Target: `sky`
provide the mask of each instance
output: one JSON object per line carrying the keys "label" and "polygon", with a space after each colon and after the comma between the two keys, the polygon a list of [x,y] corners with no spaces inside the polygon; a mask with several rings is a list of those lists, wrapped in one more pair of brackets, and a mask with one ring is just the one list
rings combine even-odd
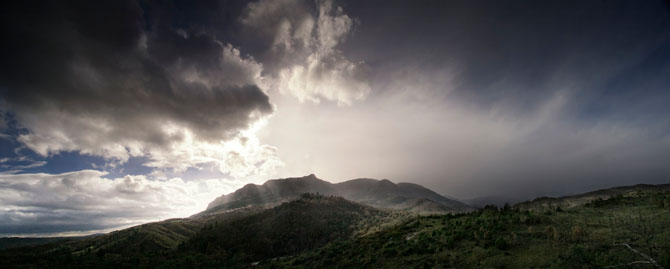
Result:
{"label": "sky", "polygon": [[176,1],[121,1],[13,1],[1,4],[0,79],[0,236],[42,236],[91,234],[167,218],[185,217],[203,210],[211,200],[249,183],[313,174],[332,183],[366,177],[421,184],[441,194],[462,199],[497,196],[516,201],[542,196],[561,196],[621,185],[670,183],[670,2],[661,0],[629,1],[346,1],[342,0]]}

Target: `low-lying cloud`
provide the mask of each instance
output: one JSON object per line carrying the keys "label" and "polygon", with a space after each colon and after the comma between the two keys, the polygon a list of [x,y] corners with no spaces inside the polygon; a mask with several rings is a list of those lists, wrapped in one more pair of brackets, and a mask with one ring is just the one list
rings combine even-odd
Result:
{"label": "low-lying cloud", "polygon": [[159,220],[172,217],[184,217],[204,209],[208,203],[223,192],[231,192],[247,182],[216,179],[211,179],[187,182],[179,178],[164,180],[151,180],[144,176],[129,175],[116,179],[104,178],[107,173],[93,170],[84,170],[59,174],[0,174],[0,235],[71,234],[85,234],[91,231],[102,230]]}

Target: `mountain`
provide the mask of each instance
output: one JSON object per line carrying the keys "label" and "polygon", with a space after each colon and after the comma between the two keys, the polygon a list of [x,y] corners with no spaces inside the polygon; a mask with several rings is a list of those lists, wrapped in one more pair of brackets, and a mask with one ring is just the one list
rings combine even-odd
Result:
{"label": "mountain", "polygon": [[208,205],[206,212],[214,212],[256,205],[278,203],[295,199],[304,193],[318,193],[326,195],[339,196],[349,200],[380,208],[399,209],[425,213],[427,208],[429,212],[459,212],[468,210],[468,206],[457,201],[446,198],[420,185],[409,183],[400,183],[396,184],[386,179],[380,180],[361,178],[334,184],[317,178],[314,174],[303,177],[269,180],[262,185],[248,184],[235,192],[218,197]]}
{"label": "mountain", "polygon": [[335,191],[331,183],[318,179],[313,174],[305,177],[269,180],[262,185],[248,184],[237,190],[233,193],[227,195],[223,195],[217,198],[208,205],[207,209],[234,209],[254,205],[258,205],[281,202],[292,200],[297,198],[304,193],[320,193],[328,195],[333,195]]}
{"label": "mountain", "polygon": [[337,191],[336,195],[342,196],[346,199],[359,202],[376,207],[398,209],[411,209],[419,200],[423,204],[434,203],[435,208],[442,208],[448,212],[455,212],[467,210],[467,206],[457,201],[446,198],[420,185],[411,183],[401,183],[395,184],[388,180],[360,179],[355,179],[339,183],[333,185]]}

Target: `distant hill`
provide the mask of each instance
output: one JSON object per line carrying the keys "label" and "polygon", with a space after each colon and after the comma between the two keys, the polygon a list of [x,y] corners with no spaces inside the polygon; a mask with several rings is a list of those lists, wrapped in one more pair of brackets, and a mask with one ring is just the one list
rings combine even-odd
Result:
{"label": "distant hill", "polygon": [[647,184],[637,184],[639,185],[617,187],[599,190],[581,194],[555,198],[549,197],[539,197],[529,201],[518,203],[513,206],[523,209],[540,209],[560,207],[563,208],[570,208],[580,206],[599,199],[606,200],[619,195],[625,196],[628,195],[635,195],[639,192],[647,192],[670,191],[670,184],[651,185]]}
{"label": "distant hill", "polygon": [[234,192],[217,198],[209,204],[206,212],[215,212],[249,206],[289,201],[297,198],[304,193],[318,193],[326,195],[340,196],[349,200],[380,208],[400,209],[418,212],[459,212],[468,210],[469,206],[454,200],[446,198],[420,185],[409,183],[400,183],[396,184],[386,179],[380,180],[361,178],[335,184],[319,179],[314,174],[303,177],[269,180],[262,185],[248,184]]}
{"label": "distant hill", "polygon": [[4,249],[21,247],[30,246],[40,245],[54,242],[61,241],[76,240],[84,238],[82,237],[33,237],[29,238],[11,237],[6,237],[4,238],[0,238],[0,250]]}
{"label": "distant hill", "polygon": [[502,207],[506,204],[510,204],[510,205],[518,203],[527,200],[521,198],[513,197],[499,196],[494,195],[490,196],[484,196],[465,199],[461,199],[460,201],[470,206],[477,208],[481,208],[487,205],[494,205],[498,207]]}

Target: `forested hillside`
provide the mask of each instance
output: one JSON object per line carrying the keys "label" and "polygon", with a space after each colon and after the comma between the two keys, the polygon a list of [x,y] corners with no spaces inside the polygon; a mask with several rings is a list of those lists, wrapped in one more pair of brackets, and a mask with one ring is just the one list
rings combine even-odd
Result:
{"label": "forested hillside", "polygon": [[645,268],[670,267],[670,191],[643,191],[631,190],[625,194],[620,194],[608,199],[599,198],[584,205],[568,209],[557,207],[532,211],[516,207],[487,207],[471,213],[450,215],[420,216],[383,231],[343,242],[334,242],[323,248],[297,256],[269,262],[268,266],[317,268],[322,267],[349,267],[362,265],[373,268],[410,268],[414,267],[463,268],[489,268],[493,267],[520,268],[581,268]]}

